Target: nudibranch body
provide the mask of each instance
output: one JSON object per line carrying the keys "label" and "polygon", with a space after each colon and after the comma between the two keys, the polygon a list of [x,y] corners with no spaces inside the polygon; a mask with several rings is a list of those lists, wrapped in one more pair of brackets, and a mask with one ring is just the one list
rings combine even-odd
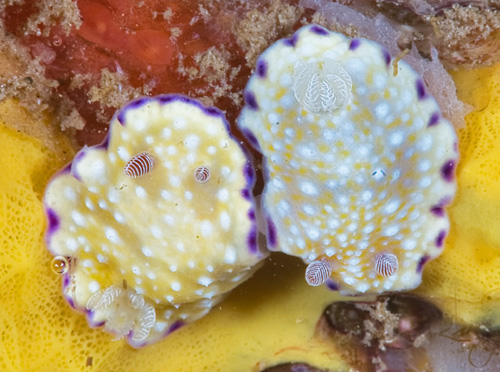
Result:
{"label": "nudibranch body", "polygon": [[267,183],[261,201],[267,227],[268,248],[301,257],[309,266],[305,278],[312,286],[324,283],[332,289],[339,289],[343,294],[374,293],[414,288],[420,283],[423,264],[440,253],[449,225],[444,209],[455,193],[454,170],[457,160],[456,135],[450,123],[442,117],[437,103],[427,92],[423,81],[404,61],[392,60],[388,52],[379,44],[363,38],[352,39],[311,24],[300,29],[292,37],[278,41],[258,58],[255,74],[250,79],[244,95],[246,104],[239,118],[239,126],[248,139],[265,157]]}
{"label": "nudibranch body", "polygon": [[[46,238],[49,249],[54,255],[68,257],[69,269],[64,278],[64,294],[72,306],[87,313],[90,324],[94,326],[104,325],[105,329],[120,338],[126,336],[130,345],[138,347],[155,341],[184,324],[202,317],[232,289],[252,275],[265,255],[257,247],[255,215],[251,191],[254,181],[251,163],[238,143],[232,138],[222,114],[216,109],[204,107],[198,102],[182,96],[166,95],[133,101],[114,116],[107,139],[103,144],[81,150],[70,165],[57,174],[46,189],[44,204],[49,223]],[[194,175],[200,168],[204,176],[201,183]]]}

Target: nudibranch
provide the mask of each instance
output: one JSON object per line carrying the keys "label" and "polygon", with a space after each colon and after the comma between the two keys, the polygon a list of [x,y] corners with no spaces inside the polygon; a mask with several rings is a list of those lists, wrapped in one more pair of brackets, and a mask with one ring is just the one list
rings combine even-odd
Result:
{"label": "nudibranch", "polygon": [[249,81],[244,94],[245,106],[237,122],[250,143],[264,155],[266,183],[261,200],[269,249],[301,257],[307,265],[306,279],[310,285],[324,284],[344,294],[376,293],[414,288],[420,283],[424,263],[440,254],[449,224],[444,208],[453,198],[456,188],[454,173],[458,157],[455,131],[449,122],[443,118],[436,102],[428,93],[424,81],[403,60],[393,59],[383,46],[364,38],[349,38],[316,25],[302,27],[290,38],[280,40],[268,48],[258,59],[255,72]]}
{"label": "nudibranch", "polygon": [[46,240],[49,249],[63,265],[58,265],[58,270],[64,272],[63,291],[68,302],[76,309],[86,313],[91,326],[102,326],[118,338],[126,337],[131,346],[138,347],[152,343],[186,323],[202,317],[231,290],[254,273],[265,255],[258,247],[254,200],[251,192],[255,179],[251,162],[242,147],[231,135],[227,123],[219,110],[205,107],[195,100],[174,94],[134,100],[117,113],[111,122],[109,134],[101,145],[83,148],[69,165],[52,178],[45,192],[44,205],[48,221]]}

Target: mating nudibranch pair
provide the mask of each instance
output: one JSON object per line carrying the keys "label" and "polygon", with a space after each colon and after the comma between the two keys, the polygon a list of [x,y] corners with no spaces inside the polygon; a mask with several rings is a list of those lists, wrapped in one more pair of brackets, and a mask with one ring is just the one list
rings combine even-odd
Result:
{"label": "mating nudibranch pair", "polygon": [[392,60],[388,52],[380,45],[362,38],[351,39],[312,24],[302,28],[290,38],[279,41],[265,51],[257,61],[256,72],[247,85],[245,93],[246,105],[239,118],[240,127],[252,145],[262,152],[266,160],[266,183],[261,203],[266,216],[268,248],[300,257],[307,263],[306,279],[310,285],[324,284],[345,294],[402,290],[416,287],[420,282],[423,265],[440,253],[449,225],[444,209],[455,193],[454,170],[457,160],[456,135],[450,123],[442,117],[436,101],[427,93],[422,79],[403,61]]}
{"label": "mating nudibranch pair", "polygon": [[[442,118],[435,100],[427,94],[422,80],[402,61],[397,66],[398,74],[394,76],[391,58],[381,46],[364,39],[350,39],[316,26],[305,26],[290,38],[279,41],[263,53],[245,91],[246,105],[238,121],[242,131],[266,159],[266,183],[262,203],[269,248],[298,256],[309,264],[305,277],[312,286],[324,283],[347,294],[409,289],[419,284],[424,263],[439,254],[449,224],[443,209],[455,192],[453,174],[457,158],[455,134],[450,124]],[[220,112],[185,97],[169,95],[135,100],[115,115],[106,141],[98,146],[82,149],[71,164],[56,175],[47,188],[44,201],[49,223],[46,238],[50,251],[58,257],[57,268],[64,272],[64,294],[75,309],[87,312],[90,324],[103,326],[118,337],[127,337],[130,344],[137,347],[153,342],[184,324],[202,317],[231,290],[253,274],[266,254],[257,247],[256,209],[252,195],[253,181],[252,162],[232,136]]]}

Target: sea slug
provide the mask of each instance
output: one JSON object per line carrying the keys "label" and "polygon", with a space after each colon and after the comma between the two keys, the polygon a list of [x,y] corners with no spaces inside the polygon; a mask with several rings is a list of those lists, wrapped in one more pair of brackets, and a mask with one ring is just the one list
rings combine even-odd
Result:
{"label": "sea slug", "polygon": [[430,96],[422,79],[403,61],[396,61],[383,46],[364,38],[351,39],[316,25],[309,25],[298,30],[293,36],[278,41],[267,49],[258,59],[255,71],[244,92],[245,106],[237,122],[250,143],[264,155],[266,185],[261,200],[262,208],[267,226],[267,242],[270,249],[301,257],[309,266],[305,277],[311,285],[319,285],[318,280],[343,294],[376,293],[414,288],[420,283],[423,264],[440,254],[449,224],[444,208],[452,200],[456,188],[454,173],[457,162],[457,137],[450,123],[444,119],[434,98]]}
{"label": "sea slug", "polygon": [[251,191],[254,181],[252,164],[239,144],[230,135],[227,123],[219,110],[205,107],[195,100],[173,94],[134,100],[114,116],[107,139],[100,145],[83,148],[69,165],[57,174],[48,185],[43,199],[48,222],[46,241],[49,249],[62,263],[66,257],[69,268],[62,270],[65,296],[73,308],[86,313],[91,326],[104,325],[104,329],[119,338],[126,337],[131,346],[138,347],[154,342],[185,323],[191,322],[203,316],[231,290],[254,273],[265,255],[258,249],[254,202]]}

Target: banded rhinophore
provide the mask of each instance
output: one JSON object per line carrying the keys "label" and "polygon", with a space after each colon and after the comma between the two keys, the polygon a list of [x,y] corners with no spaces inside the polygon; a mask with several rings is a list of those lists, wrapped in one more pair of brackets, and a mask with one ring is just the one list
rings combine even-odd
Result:
{"label": "banded rhinophore", "polygon": [[454,171],[457,160],[456,135],[452,126],[442,115],[436,101],[427,92],[423,79],[403,61],[394,61],[383,46],[363,38],[348,38],[315,25],[302,28],[289,38],[276,42],[258,58],[256,69],[244,92],[245,106],[237,122],[250,143],[264,155],[266,185],[261,200],[261,205],[267,227],[268,248],[301,257],[308,266],[305,279],[313,286],[323,281],[330,288],[345,294],[376,293],[414,288],[420,283],[423,264],[440,254],[449,225],[444,208],[452,199],[455,192]]}
{"label": "banded rhinophore", "polygon": [[67,300],[76,310],[86,313],[91,326],[101,326],[117,338],[126,337],[131,346],[138,347],[152,343],[185,324],[203,316],[231,290],[255,273],[265,255],[258,249],[254,202],[252,194],[254,179],[252,163],[236,140],[232,138],[222,113],[216,109],[202,106],[199,102],[182,96],[165,95],[133,101],[115,115],[107,138],[101,145],[83,148],[71,163],[53,178],[45,191],[44,206],[48,219],[48,227],[45,238],[49,249],[56,257],[52,263],[53,272],[63,275],[63,292]]}
{"label": "banded rhinophore", "polygon": [[197,167],[194,172],[194,177],[197,183],[203,183],[208,182],[208,181],[210,177],[210,170],[208,167],[204,166],[199,166],[201,167]]}
{"label": "banded rhinophore", "polygon": [[125,164],[124,169],[124,174],[132,178],[136,178],[141,177],[149,173],[154,169],[155,161],[153,156],[147,152],[142,152],[133,157]]}

